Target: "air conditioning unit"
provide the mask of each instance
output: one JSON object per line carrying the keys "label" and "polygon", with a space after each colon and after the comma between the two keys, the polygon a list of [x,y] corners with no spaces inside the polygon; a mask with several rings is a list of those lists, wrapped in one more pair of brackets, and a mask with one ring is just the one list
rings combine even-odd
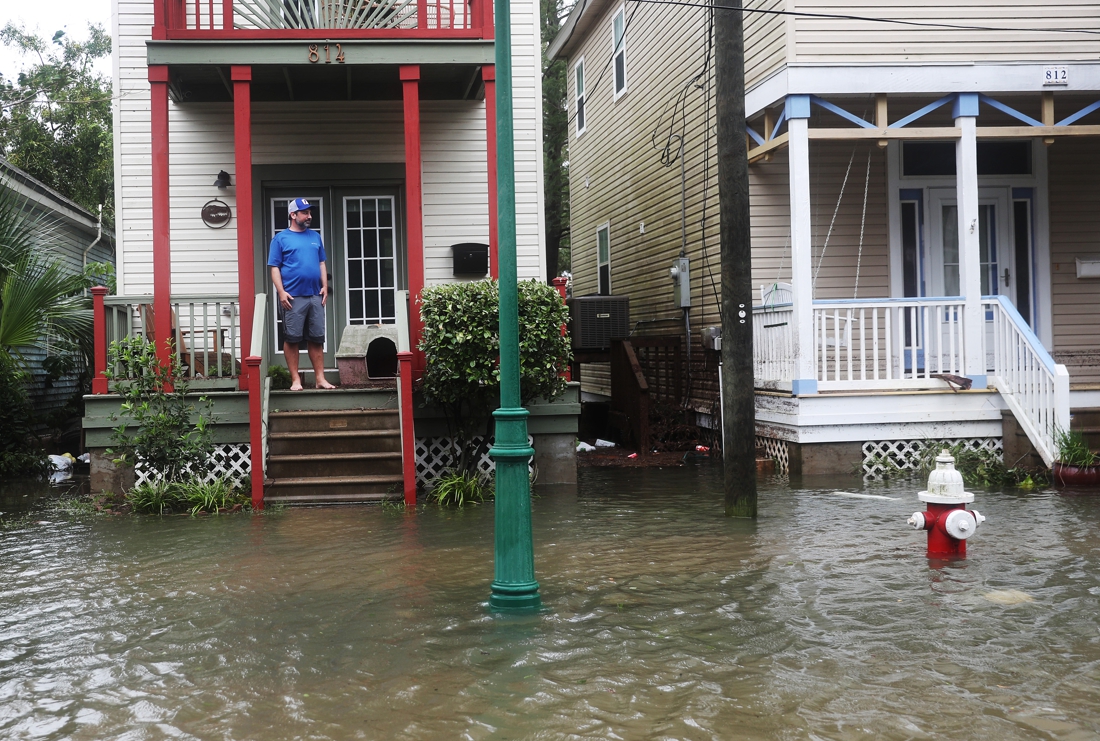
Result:
{"label": "air conditioning unit", "polygon": [[631,331],[629,298],[624,296],[589,295],[572,298],[570,302],[571,320],[571,336],[574,350],[608,350],[612,338],[622,338],[628,336]]}

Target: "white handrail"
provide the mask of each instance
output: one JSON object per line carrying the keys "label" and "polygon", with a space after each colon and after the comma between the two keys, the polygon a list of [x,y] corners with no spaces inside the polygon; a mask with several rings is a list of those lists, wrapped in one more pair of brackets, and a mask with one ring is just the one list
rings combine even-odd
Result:
{"label": "white handrail", "polygon": [[992,311],[992,328],[986,339],[986,354],[991,380],[1035,448],[1049,467],[1057,458],[1057,432],[1070,428],[1070,400],[1069,375],[1065,366],[1056,363],[1009,300],[1003,296],[983,296],[983,308]]}

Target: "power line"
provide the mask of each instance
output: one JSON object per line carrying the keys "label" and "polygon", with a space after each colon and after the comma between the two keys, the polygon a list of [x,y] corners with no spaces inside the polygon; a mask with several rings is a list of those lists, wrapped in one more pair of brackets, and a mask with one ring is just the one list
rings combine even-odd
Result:
{"label": "power line", "polygon": [[[845,14],[813,13],[798,11],[788,11],[743,7],[739,9],[745,13],[812,18],[831,20],[852,20],[919,27],[979,31],[1006,31],[1100,35],[1100,29],[1078,29],[1004,26],[986,26],[876,17]],[[631,2],[689,7],[732,10],[729,6],[683,0],[630,0]]]}

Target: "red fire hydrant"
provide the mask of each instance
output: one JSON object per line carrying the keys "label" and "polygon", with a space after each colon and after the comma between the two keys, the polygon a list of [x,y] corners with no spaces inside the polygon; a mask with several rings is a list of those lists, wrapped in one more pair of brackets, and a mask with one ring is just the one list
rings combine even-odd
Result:
{"label": "red fire hydrant", "polygon": [[975,510],[967,510],[964,505],[974,501],[974,493],[964,491],[964,483],[961,475],[954,467],[954,459],[945,448],[936,459],[937,468],[929,475],[927,490],[918,493],[918,498],[927,504],[926,512],[916,512],[907,520],[914,528],[927,530],[927,556],[932,557],[966,557],[966,541],[986,518]]}

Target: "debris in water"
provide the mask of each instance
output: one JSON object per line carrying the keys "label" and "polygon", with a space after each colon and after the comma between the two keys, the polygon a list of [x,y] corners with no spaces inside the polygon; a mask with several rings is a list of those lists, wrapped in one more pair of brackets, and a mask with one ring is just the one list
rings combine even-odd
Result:
{"label": "debris in water", "polygon": [[991,602],[997,604],[1009,606],[1024,603],[1030,603],[1035,601],[1033,597],[1019,590],[997,590],[982,594],[982,597]]}
{"label": "debris in water", "polygon": [[893,501],[897,501],[898,498],[879,495],[866,494],[849,492],[835,491],[831,493],[836,496],[859,499],[867,499]]}

